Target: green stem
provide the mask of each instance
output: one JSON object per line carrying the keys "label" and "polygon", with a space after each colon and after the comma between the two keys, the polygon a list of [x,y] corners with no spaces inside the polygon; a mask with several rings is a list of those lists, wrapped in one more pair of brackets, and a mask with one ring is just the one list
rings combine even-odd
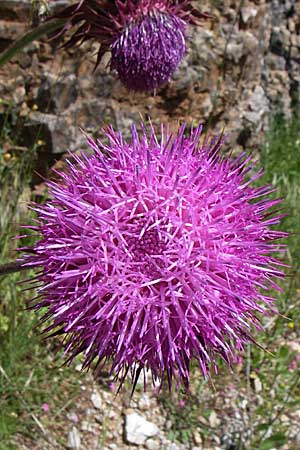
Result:
{"label": "green stem", "polygon": [[10,60],[20,51],[23,49],[33,41],[41,37],[46,34],[53,32],[59,28],[65,23],[65,19],[58,19],[58,20],[46,22],[25,34],[22,38],[18,40],[14,43],[5,51],[0,55],[0,68]]}

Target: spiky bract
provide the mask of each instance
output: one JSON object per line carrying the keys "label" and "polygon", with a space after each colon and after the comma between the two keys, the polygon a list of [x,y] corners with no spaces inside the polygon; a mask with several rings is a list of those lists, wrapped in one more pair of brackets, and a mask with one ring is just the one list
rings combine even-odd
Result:
{"label": "spiky bract", "polygon": [[190,0],[81,0],[81,1],[63,10],[51,18],[61,18],[66,19],[65,25],[58,31],[59,35],[64,33],[75,27],[75,31],[65,46],[71,46],[82,43],[90,39],[95,39],[100,45],[97,61],[97,66],[106,51],[112,50],[111,68],[116,70],[120,79],[129,89],[139,91],[147,91],[155,89],[168,81],[172,75],[186,52],[186,28],[188,24],[197,24],[200,18],[209,17],[193,7]]}
{"label": "spiky bract", "polygon": [[134,381],[141,370],[150,370],[154,380],[174,379],[188,386],[190,361],[195,357],[205,377],[218,355],[230,364],[248,341],[252,340],[251,329],[260,325],[256,315],[272,309],[272,299],[264,290],[276,286],[272,278],[283,276],[277,261],[269,255],[281,246],[273,241],[284,236],[282,232],[271,230],[270,226],[279,222],[279,216],[273,217],[268,210],[279,201],[265,198],[273,190],[268,186],[251,188],[251,183],[259,174],[247,181],[250,157],[242,156],[233,161],[220,157],[221,138],[200,144],[200,127],[187,135],[183,126],[175,136],[162,127],[160,137],[144,126],[140,137],[133,126],[131,142],[124,142],[121,134],[109,128],[105,132],[107,143],[89,141],[94,155],[73,155],[67,173],[61,173],[61,182],[49,182],[51,198],[45,205],[35,207],[39,218],[35,229],[43,237],[31,250],[25,264],[44,268],[38,278],[42,285],[36,308],[47,308],[46,318],[52,321],[46,332],[64,333],[65,351],[71,361],[79,352],[84,354],[84,368],[111,360],[111,370],[122,382],[130,369]]}

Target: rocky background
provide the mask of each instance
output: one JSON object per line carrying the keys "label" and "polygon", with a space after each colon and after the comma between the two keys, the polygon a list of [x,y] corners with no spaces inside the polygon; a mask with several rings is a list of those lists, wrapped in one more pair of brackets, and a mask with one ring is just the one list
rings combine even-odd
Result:
{"label": "rocky background", "polygon": [[[107,70],[109,55],[97,70],[93,72],[97,46],[86,45],[78,49],[67,51],[58,48],[61,42],[44,40],[34,42],[0,71],[0,115],[12,103],[18,114],[18,120],[26,123],[26,134],[20,137],[20,144],[28,145],[34,140],[39,129],[41,147],[40,152],[49,165],[63,153],[84,146],[84,139],[79,130],[79,126],[94,134],[104,124],[111,123],[118,128],[128,132],[132,123],[140,120],[140,116],[151,117],[154,123],[171,121],[176,128],[178,121],[186,121],[192,125],[199,121],[215,132],[225,128],[231,146],[240,146],[252,149],[261,146],[271,116],[278,113],[289,119],[293,111],[299,110],[300,76],[300,2],[296,0],[244,0],[239,1],[223,0],[197,0],[202,10],[212,12],[213,19],[203,23],[202,27],[190,30],[190,40],[188,53],[172,81],[153,95],[129,93]],[[27,30],[38,23],[38,12],[33,13],[32,3],[40,6],[40,12],[44,13],[43,2],[24,0],[0,0],[0,52]],[[49,1],[50,11],[65,6],[69,0]]]}
{"label": "rocky background", "polygon": [[[41,178],[69,150],[79,150],[85,146],[85,140],[79,128],[97,136],[100,127],[108,123],[128,133],[133,122],[150,117],[155,126],[161,121],[170,123],[175,128],[179,122],[186,121],[191,126],[200,121],[212,134],[225,128],[230,147],[237,148],[260,149],[271,118],[279,114],[287,119],[299,110],[300,86],[300,0],[259,0],[255,1],[205,0],[199,3],[202,9],[212,13],[214,19],[203,23],[202,28],[191,29],[188,54],[171,82],[153,95],[129,94],[107,69],[109,55],[97,70],[93,72],[97,46],[88,44],[78,49],[66,51],[58,48],[61,42],[45,39],[33,42],[0,71],[0,125],[8,119],[16,130],[17,144],[21,150],[37,143],[39,149],[35,169],[40,175],[34,179],[34,194],[42,193]],[[184,401],[176,394],[168,405],[160,403],[154,393],[138,391],[130,402],[128,391],[115,399],[115,387],[110,379],[103,376],[99,381],[88,375],[80,381],[80,394],[74,406],[62,408],[59,416],[47,422],[48,428],[41,438],[34,441],[23,436],[16,436],[16,447],[21,450],[49,450],[66,448],[88,450],[92,449],[119,450],[125,449],[172,450],[208,450],[249,448],[249,437],[255,423],[251,423],[251,411],[261,400],[262,387],[259,378],[254,374],[250,385],[243,391],[235,388],[239,367],[232,381],[223,385],[214,396],[211,387],[205,390],[198,380],[190,395],[198,409],[192,417],[186,417]],[[32,3],[43,6],[43,2],[24,0],[0,0],[0,52],[40,21],[38,11],[33,12]],[[184,444],[171,442],[170,433],[175,431],[169,417],[173,415],[180,423],[196,421],[191,442]],[[291,441],[285,449],[300,448],[299,415],[282,416],[290,428]],[[51,418],[51,401],[42,408],[41,421]],[[66,6],[68,0],[50,1],[50,10]],[[6,147],[8,156],[11,149]]]}

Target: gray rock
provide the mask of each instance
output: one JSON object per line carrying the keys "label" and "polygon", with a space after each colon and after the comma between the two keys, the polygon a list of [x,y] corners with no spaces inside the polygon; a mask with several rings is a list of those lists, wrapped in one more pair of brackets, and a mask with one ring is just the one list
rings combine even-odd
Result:
{"label": "gray rock", "polygon": [[268,110],[268,101],[265,94],[264,90],[261,85],[260,87],[259,85],[255,87],[255,88],[249,99],[249,106],[251,110],[251,111],[264,112]]}
{"label": "gray rock", "polygon": [[239,44],[235,42],[230,42],[227,47],[227,57],[231,60],[233,60],[236,64],[239,62],[243,55],[244,51],[244,47],[242,43]]}
{"label": "gray rock", "polygon": [[244,118],[249,122],[254,125],[258,125],[260,121],[261,117],[261,114],[258,112],[252,111],[248,111],[244,113]]}
{"label": "gray rock", "polygon": [[74,128],[70,125],[68,117],[63,115],[59,116],[52,114],[37,112],[32,112],[29,117],[32,125],[44,125],[45,129],[46,129],[45,134],[50,135],[47,137],[51,142],[52,153],[62,153],[68,151],[70,148],[70,143],[74,138]]}
{"label": "gray rock", "polygon": [[243,115],[244,118],[253,125],[260,128],[262,124],[261,122],[262,118],[268,114],[269,110],[269,102],[267,98],[263,88],[261,86],[257,85],[254,89],[249,96],[248,101],[247,100],[249,110],[244,112]]}

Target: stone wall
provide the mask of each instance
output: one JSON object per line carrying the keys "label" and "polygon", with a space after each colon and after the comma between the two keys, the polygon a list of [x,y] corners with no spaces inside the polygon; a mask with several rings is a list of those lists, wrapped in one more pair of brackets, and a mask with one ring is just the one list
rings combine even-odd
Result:
{"label": "stone wall", "polygon": [[[0,98],[13,103],[19,113],[18,117],[26,126],[25,144],[34,138],[37,127],[41,124],[43,138],[47,151],[56,154],[84,146],[84,139],[78,127],[95,134],[100,126],[110,122],[128,133],[132,121],[139,121],[141,114],[144,118],[151,117],[154,123],[172,121],[172,126],[177,127],[178,121],[186,121],[192,124],[200,120],[214,132],[224,127],[231,144],[249,148],[259,147],[263,141],[270,115],[280,112],[287,118],[291,116],[293,110],[299,110],[300,74],[300,0],[261,0],[255,1],[207,0],[200,3],[203,10],[212,12],[214,19],[203,23],[203,28],[191,29],[188,54],[171,82],[153,95],[128,93],[107,69],[109,55],[97,70],[93,71],[97,46],[87,43],[84,47],[67,51],[59,49],[59,42],[43,40],[34,42],[0,71]],[[30,0],[0,0],[0,51],[32,26],[32,20],[36,24],[37,17],[33,15]],[[58,8],[66,4],[68,0],[58,0],[49,4]],[[2,116],[7,105],[3,101],[0,105]]]}

